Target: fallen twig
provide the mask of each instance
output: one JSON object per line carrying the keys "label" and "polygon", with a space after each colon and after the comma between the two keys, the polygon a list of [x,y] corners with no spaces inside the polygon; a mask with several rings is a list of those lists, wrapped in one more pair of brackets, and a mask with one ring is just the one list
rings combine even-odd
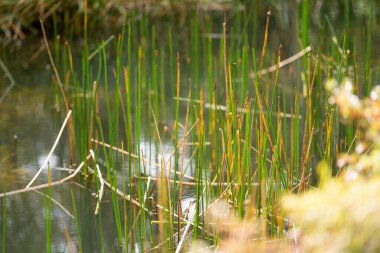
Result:
{"label": "fallen twig", "polygon": [[[227,111],[227,107],[225,105],[206,103],[204,103],[203,106],[204,108],[213,110],[222,111]],[[295,118],[302,119],[302,116],[288,113],[280,112],[270,112],[275,116],[277,116],[285,118]],[[242,108],[238,107],[237,110],[237,112],[241,113],[245,113],[247,112],[245,108]],[[190,101],[188,98],[184,98],[182,97],[177,99],[179,99],[179,101],[183,101],[187,102]],[[204,102],[201,101],[196,99],[192,99],[191,101],[193,102],[199,104]],[[259,110],[256,110],[255,113],[259,113]],[[178,98],[173,98],[176,99]]]}
{"label": "fallen twig", "polygon": [[[120,153],[124,154],[141,161],[148,163],[158,169],[161,169],[161,166],[157,163],[142,157],[139,157],[138,155],[131,153],[128,152],[120,148],[116,147],[104,142],[98,140],[92,139],[90,140],[93,142],[102,145],[107,148],[111,149]],[[184,177],[185,177],[190,180],[194,180],[194,178],[193,177],[184,175]],[[174,155],[172,154],[170,154],[169,159]],[[180,175],[180,172],[177,172],[178,175]],[[172,169],[171,172],[174,172]]]}
{"label": "fallen twig", "polygon": [[61,204],[55,199],[52,197],[44,193],[37,190],[35,190],[33,191],[39,194],[48,198],[59,207],[71,218],[74,219],[75,217]]}
{"label": "fallen twig", "polygon": [[81,170],[84,165],[86,160],[88,160],[91,156],[92,155],[88,155],[85,160],[80,164],[74,172],[74,173],[58,181],[43,184],[35,186],[32,186],[28,188],[25,188],[7,192],[6,193],[2,193],[0,194],[0,198],[6,196],[16,195],[16,194],[28,192],[43,189],[49,187],[60,185],[71,179],[76,176],[77,173]]}
{"label": "fallen twig", "polygon": [[6,89],[3,94],[0,98],[0,103],[2,103],[5,99],[6,97],[9,93],[15,84],[15,81],[10,72],[7,68],[3,61],[0,58],[0,66],[4,72],[4,73],[8,79],[10,83],[9,82],[9,86]]}
{"label": "fallen twig", "polygon": [[192,223],[193,223],[195,216],[195,207],[194,203],[192,203],[189,208],[189,214],[188,218],[189,222],[187,222],[187,224],[184,230],[183,234],[175,252],[175,253],[179,253],[182,247],[186,237],[185,237],[189,230]]}
{"label": "fallen twig", "polygon": [[[295,61],[300,58],[307,53],[311,51],[311,46],[308,46],[296,54],[282,61],[278,64],[276,64],[266,69],[259,71],[259,76],[276,71],[276,70],[289,64]],[[255,72],[251,73],[250,74],[250,78],[253,79],[256,77],[257,73],[253,73]]]}
{"label": "fallen twig", "polygon": [[[95,166],[97,170],[98,173],[97,176],[100,182],[100,189],[98,195],[98,199],[95,211],[95,215],[97,215],[99,210],[100,205],[104,192],[104,182],[101,171],[98,164],[96,162]],[[92,149],[91,148],[90,153],[94,162],[96,161],[94,153]]]}
{"label": "fallen twig", "polygon": [[44,162],[38,171],[33,178],[25,188],[29,188],[33,183],[45,167],[48,164],[50,157],[54,151],[60,139],[64,129],[71,115],[72,111],[70,110],[69,110],[65,119],[63,123],[56,139],[49,153]]}

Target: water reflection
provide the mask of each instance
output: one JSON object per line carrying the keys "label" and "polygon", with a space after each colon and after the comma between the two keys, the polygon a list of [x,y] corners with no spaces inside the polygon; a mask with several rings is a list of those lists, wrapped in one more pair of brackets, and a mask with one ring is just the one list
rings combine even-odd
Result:
{"label": "water reflection", "polygon": [[[0,141],[1,158],[0,163],[1,176],[0,187],[6,187],[6,191],[24,188],[44,162],[47,156],[59,130],[62,114],[56,112],[51,98],[52,90],[48,87],[40,87],[26,88],[16,87],[5,102],[0,106],[0,129],[2,133]],[[117,236],[115,229],[114,215],[109,194],[105,196],[102,204],[100,217],[94,214],[97,199],[96,190],[92,184],[86,186],[86,182],[75,183],[71,182],[52,188],[52,197],[54,201],[52,205],[52,252],[67,252],[79,250],[79,242],[78,231],[74,219],[67,214],[59,205],[61,205],[73,215],[73,207],[71,197],[71,190],[73,190],[75,199],[81,237],[83,252],[101,252],[102,247],[108,252],[117,252],[123,249],[114,241]],[[6,202],[7,215],[6,222],[7,249],[11,252],[25,252],[27,246],[28,252],[45,252],[46,228],[44,200],[47,191],[43,189],[41,193],[29,192],[7,197]],[[158,177],[161,169],[158,165],[162,159],[167,163],[166,175],[173,174],[174,157],[173,152],[173,140],[164,137],[162,149],[157,141],[151,141],[143,135],[140,145],[141,155],[153,163],[140,163],[144,169],[144,176]],[[70,171],[66,166],[68,159],[66,136],[63,136],[58,146],[49,161],[53,181],[66,177]],[[191,148],[186,148],[183,155],[180,151],[179,156],[183,158],[184,165],[190,163]],[[34,184],[35,185],[47,182],[47,170],[44,170]],[[118,171],[119,185],[122,185],[124,179],[122,170]],[[193,172],[190,165],[183,175],[192,176]],[[121,167],[128,172],[128,161]],[[182,210],[186,210],[187,202],[189,198],[185,199]],[[185,196],[192,193],[184,189]],[[103,240],[99,237],[101,229]],[[1,201],[0,210],[4,209]],[[1,219],[0,226],[5,222]],[[28,245],[21,243],[28,241]]]}

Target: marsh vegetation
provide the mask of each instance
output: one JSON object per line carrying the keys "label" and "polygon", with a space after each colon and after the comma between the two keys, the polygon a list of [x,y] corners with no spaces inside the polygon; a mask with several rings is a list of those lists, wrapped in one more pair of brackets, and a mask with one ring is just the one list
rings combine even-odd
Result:
{"label": "marsh vegetation", "polygon": [[376,1],[321,1],[136,1],[69,0],[63,1],[3,1],[0,5],[1,18],[0,81],[0,165],[2,194],[1,245],[3,252],[139,252],[143,251],[174,252],[250,252],[254,249],[261,252],[375,252],[379,249],[377,211],[380,207],[378,203],[379,97],[378,35],[379,5]]}

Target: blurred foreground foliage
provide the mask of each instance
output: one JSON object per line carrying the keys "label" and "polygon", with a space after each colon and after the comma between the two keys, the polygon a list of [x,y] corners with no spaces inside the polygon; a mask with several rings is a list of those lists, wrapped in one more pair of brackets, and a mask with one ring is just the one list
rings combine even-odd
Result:
{"label": "blurred foreground foliage", "polygon": [[283,198],[283,207],[285,212],[296,224],[296,235],[300,241],[300,248],[302,252],[329,252],[333,253],[342,252],[380,252],[380,221],[378,217],[380,210],[380,99],[380,87],[376,86],[371,92],[369,97],[361,99],[355,94],[351,80],[345,79],[339,86],[335,80],[327,81],[326,86],[327,90],[331,92],[330,103],[337,106],[343,119],[355,123],[357,129],[354,150],[340,155],[337,165],[340,169],[339,175],[333,178],[329,175],[330,169],[323,161],[318,168],[320,177],[320,187],[309,191],[299,196],[293,195]]}

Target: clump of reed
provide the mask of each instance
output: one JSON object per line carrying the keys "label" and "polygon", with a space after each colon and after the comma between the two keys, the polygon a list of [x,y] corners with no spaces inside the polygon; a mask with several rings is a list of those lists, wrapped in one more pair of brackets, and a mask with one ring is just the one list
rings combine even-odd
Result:
{"label": "clump of reed", "polygon": [[[276,52],[269,68],[264,67],[273,56],[267,52],[267,48],[271,10],[267,13],[262,47],[258,57],[245,36],[235,40],[228,39],[230,29],[248,35],[248,26],[242,26],[240,18],[229,26],[226,19],[216,28],[222,33],[218,44],[210,37],[202,37],[201,22],[205,23],[208,34],[212,34],[215,29],[211,18],[196,15],[189,20],[191,25],[188,34],[192,42],[181,55],[173,46],[182,41],[175,37],[171,28],[167,29],[168,44],[158,44],[155,26],[149,27],[149,18],[145,16],[140,20],[125,18],[123,28],[115,42],[100,41],[94,51],[90,51],[88,31],[90,9],[84,8],[84,44],[79,60],[73,57],[70,44],[61,49],[55,35],[53,53],[62,60],[61,66],[57,69],[45,33],[44,37],[50,60],[66,111],[69,131],[69,146],[72,163],[81,162],[76,172],[83,168],[84,178],[94,183],[99,193],[103,182],[98,175],[103,175],[109,190],[114,223],[116,246],[125,249],[133,245],[126,242],[135,241],[139,250],[156,249],[176,250],[191,237],[195,239],[205,238],[216,246],[221,237],[210,232],[205,221],[205,213],[210,206],[210,199],[225,199],[241,219],[248,214],[260,218],[260,234],[264,236],[280,236],[284,234],[284,218],[279,209],[280,195],[285,192],[306,190],[310,184],[314,137],[313,116],[314,85],[318,71],[318,61],[312,62],[311,47],[302,48],[295,56],[282,60],[281,45]],[[295,87],[290,103],[284,88],[279,86],[280,68],[303,57],[304,61],[300,68],[305,78],[301,83],[306,89],[302,96]],[[194,200],[192,215],[182,209],[183,190],[186,185],[190,187]],[[158,152],[154,157],[142,151],[144,134]],[[166,133],[160,129],[159,123],[169,125],[166,130],[171,148],[169,155],[163,147],[162,135]],[[79,241],[85,252],[79,219],[75,214]],[[116,58],[111,64],[108,52],[109,46],[115,50]],[[157,171],[157,177],[150,176],[146,168],[153,165]],[[166,81],[170,99],[163,99]],[[201,65],[207,66],[207,74],[202,76]],[[152,231],[158,226],[160,236],[154,236]],[[257,230],[246,232],[255,238]],[[72,175],[55,184],[59,184],[77,175]],[[332,141],[332,135],[326,135],[326,142]],[[189,167],[193,172],[191,176],[185,175]],[[245,237],[231,239],[230,243],[241,240]],[[253,8],[243,14],[255,13]],[[188,74],[190,80],[184,80],[184,74]],[[185,163],[185,152],[190,154]],[[98,170],[93,169],[102,160]],[[249,209],[247,202],[256,208]],[[317,118],[319,124],[325,120]],[[255,220],[244,220],[249,223]]]}
{"label": "clump of reed", "polygon": [[[56,30],[51,53],[44,28],[43,33],[54,74],[53,82],[57,87],[57,105],[64,104],[67,114],[61,131],[68,124],[70,163],[76,168],[75,173],[51,185],[58,185],[81,175],[81,179],[96,189],[96,201],[92,202],[99,230],[95,237],[100,241],[99,247],[104,251],[102,210],[111,208],[114,236],[113,251],[146,250],[178,251],[193,238],[228,252],[232,247],[243,252],[253,246],[268,252],[290,249],[287,242],[276,240],[288,234],[289,225],[280,208],[281,196],[293,192],[303,192],[309,189],[316,175],[315,169],[318,160],[323,159],[329,164],[320,171],[327,176],[339,172],[332,167],[338,153],[355,140],[356,125],[340,126],[335,105],[326,104],[329,96],[321,85],[323,78],[350,72],[345,34],[342,43],[334,36],[334,45],[325,52],[337,61],[315,53],[309,45],[310,3],[306,0],[299,5],[302,27],[302,45],[294,56],[283,60],[283,47],[279,45],[273,54],[268,50],[271,10],[267,12],[260,52],[250,36],[251,32],[249,24],[257,24],[257,6],[253,5],[243,12],[237,11],[232,18],[218,16],[214,18],[206,13],[193,12],[179,28],[174,23],[164,23],[164,29],[152,24],[151,16],[131,13],[122,19],[122,32],[91,45],[89,32],[92,21],[97,18],[93,6],[84,1],[83,12],[78,17],[83,20],[83,43],[79,55],[73,55],[71,43],[62,45]],[[89,252],[78,204],[72,191],[72,199],[79,249]],[[283,71],[294,78],[294,84],[282,85],[279,78]],[[45,184],[20,191],[10,192],[6,196],[49,186]],[[191,197],[192,203],[188,209],[181,204],[185,197]],[[104,184],[107,188],[108,205],[102,201]],[[213,211],[213,199],[225,200]],[[371,74],[366,79],[366,91],[371,85]],[[335,95],[341,94],[334,84],[331,89]],[[294,64],[290,71],[285,68],[288,64]],[[335,102],[347,102],[336,97]],[[51,245],[50,232],[46,238]],[[143,150],[148,141],[149,149]],[[158,173],[151,175],[152,168]],[[365,63],[370,64],[370,56]]]}
{"label": "clump of reed", "polygon": [[[247,214],[259,217],[263,236],[284,234],[283,219],[279,209],[279,197],[282,192],[308,189],[310,173],[308,169],[313,131],[311,123],[313,85],[315,80],[311,71],[307,71],[306,94],[300,99],[295,91],[290,111],[284,90],[278,84],[280,68],[301,58],[312,50],[308,46],[289,59],[281,60],[281,46],[277,51],[272,67],[266,69],[268,32],[271,12],[267,13],[263,44],[260,57],[256,57],[256,51],[250,48],[246,38],[230,41],[227,19],[217,28],[223,32],[218,46],[211,37],[201,37],[200,22],[205,22],[209,35],[214,29],[211,17],[196,16],[189,19],[191,43],[182,55],[173,48],[178,42],[170,27],[167,31],[168,43],[158,44],[155,25],[149,30],[149,19],[145,17],[138,21],[125,19],[123,29],[114,44],[104,40],[90,53],[87,29],[87,10],[84,19],[84,46],[79,60],[75,61],[69,46],[61,51],[63,63],[61,69],[65,77],[65,83],[61,83],[60,73],[54,67],[56,79],[68,114],[72,111],[74,130],[72,137],[77,161],[82,161],[84,178],[92,179],[97,187],[101,185],[99,175],[93,168],[95,160],[103,161],[99,170],[108,184],[110,191],[117,246],[123,248],[131,246],[126,242],[136,241],[140,250],[155,249],[178,250],[191,236],[195,239],[204,238],[217,245],[220,237],[210,232],[205,221],[205,213],[210,206],[210,199],[225,199],[242,219]],[[188,187],[194,197],[192,212],[182,210],[183,190]],[[149,142],[158,150],[156,155],[142,153],[143,135],[148,136]],[[111,65],[107,49],[113,45],[116,53],[116,58]],[[171,148],[169,153],[164,150],[162,138],[164,134]],[[247,28],[236,22],[230,28],[247,32]],[[153,165],[157,171],[157,176],[151,176],[147,171]],[[306,117],[301,115],[300,106],[306,101]],[[93,148],[96,159],[88,161],[88,154]],[[201,64],[207,65],[207,74],[202,77]],[[248,199],[255,208],[251,210],[246,206]],[[305,117],[305,131],[300,135],[303,128],[301,121]],[[158,227],[159,236],[154,236],[152,230]],[[73,65],[80,65],[80,77]],[[159,123],[168,125],[164,131],[159,127]],[[191,76],[191,80],[184,80],[184,73]],[[274,84],[270,89],[265,84],[270,81]],[[256,236],[256,231],[249,231],[249,235]],[[304,67],[314,67],[310,61]],[[192,168],[191,177],[185,172]],[[283,129],[288,123],[293,127]],[[214,48],[219,50],[215,58]],[[168,91],[164,93],[166,80]],[[95,69],[93,61],[98,61]]]}

